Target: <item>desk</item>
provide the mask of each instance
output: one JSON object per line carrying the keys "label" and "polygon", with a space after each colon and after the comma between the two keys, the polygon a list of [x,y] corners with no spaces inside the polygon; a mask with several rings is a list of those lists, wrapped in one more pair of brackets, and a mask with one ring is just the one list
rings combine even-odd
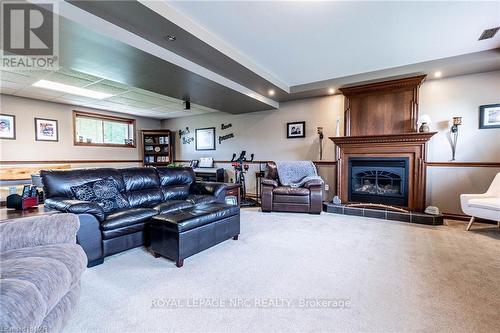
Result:
{"label": "desk", "polygon": [[195,173],[197,180],[206,181],[221,182],[225,182],[226,180],[224,169],[220,168],[194,168],[193,170]]}

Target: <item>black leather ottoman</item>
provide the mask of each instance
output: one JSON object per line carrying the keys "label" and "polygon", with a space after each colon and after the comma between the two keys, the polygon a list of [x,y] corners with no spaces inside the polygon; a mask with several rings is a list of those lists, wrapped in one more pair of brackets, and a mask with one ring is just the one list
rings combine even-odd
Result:
{"label": "black leather ottoman", "polygon": [[205,205],[197,206],[180,210],[166,214],[162,214],[152,217],[149,224],[151,236],[151,251],[155,257],[163,256],[172,260],[176,261],[177,267],[182,267],[184,259],[202,251],[230,238],[237,240],[240,232],[240,210],[238,206],[228,205],[220,203],[213,203]]}

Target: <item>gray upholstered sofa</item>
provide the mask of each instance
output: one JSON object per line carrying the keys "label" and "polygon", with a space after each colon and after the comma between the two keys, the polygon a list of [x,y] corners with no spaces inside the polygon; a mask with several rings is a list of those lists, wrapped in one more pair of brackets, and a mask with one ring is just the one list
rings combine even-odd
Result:
{"label": "gray upholstered sofa", "polygon": [[3,332],[60,332],[75,309],[79,297],[81,276],[87,266],[87,258],[82,248],[76,244],[76,234],[79,228],[79,220],[75,214],[56,214],[50,215],[24,218],[0,222],[0,327]]}

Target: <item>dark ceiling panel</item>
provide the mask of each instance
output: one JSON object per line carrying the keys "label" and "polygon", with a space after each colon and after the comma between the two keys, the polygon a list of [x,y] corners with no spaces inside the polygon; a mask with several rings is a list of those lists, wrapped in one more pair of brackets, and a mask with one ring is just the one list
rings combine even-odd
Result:
{"label": "dark ceiling panel", "polygon": [[[68,0],[68,2],[107,21],[119,26],[144,38],[195,63],[244,86],[264,96],[277,100],[284,97],[288,94],[283,90],[201,40],[140,3],[136,1],[94,1]],[[169,41],[164,38],[168,35],[176,36],[176,41]],[[269,89],[275,90],[275,96],[268,96]]]}
{"label": "dark ceiling panel", "polygon": [[182,68],[123,43],[101,35],[66,19],[60,18],[60,65],[69,68],[168,96],[180,99],[189,99],[193,103],[205,106],[225,112],[236,114],[273,109],[269,105],[200,76]]}

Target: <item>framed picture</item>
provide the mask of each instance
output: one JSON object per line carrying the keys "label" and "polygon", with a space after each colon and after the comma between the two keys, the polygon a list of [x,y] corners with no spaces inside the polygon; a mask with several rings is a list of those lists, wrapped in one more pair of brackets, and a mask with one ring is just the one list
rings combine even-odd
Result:
{"label": "framed picture", "polygon": [[47,119],[35,118],[35,141],[43,141],[58,142],[58,124],[57,120]]}
{"label": "framed picture", "polygon": [[479,111],[480,109],[479,116],[479,129],[496,128],[500,128],[500,104],[492,104],[490,105],[484,105],[480,106]]}
{"label": "framed picture", "polygon": [[291,122],[287,123],[287,138],[304,138],[305,136],[305,121],[300,121],[302,122]]}
{"label": "framed picture", "polygon": [[8,139],[15,140],[16,136],[15,127],[15,115],[0,114],[0,139]]}
{"label": "framed picture", "polygon": [[195,149],[198,150],[215,150],[215,127],[209,127],[211,128],[206,128],[196,129],[195,132]]}

